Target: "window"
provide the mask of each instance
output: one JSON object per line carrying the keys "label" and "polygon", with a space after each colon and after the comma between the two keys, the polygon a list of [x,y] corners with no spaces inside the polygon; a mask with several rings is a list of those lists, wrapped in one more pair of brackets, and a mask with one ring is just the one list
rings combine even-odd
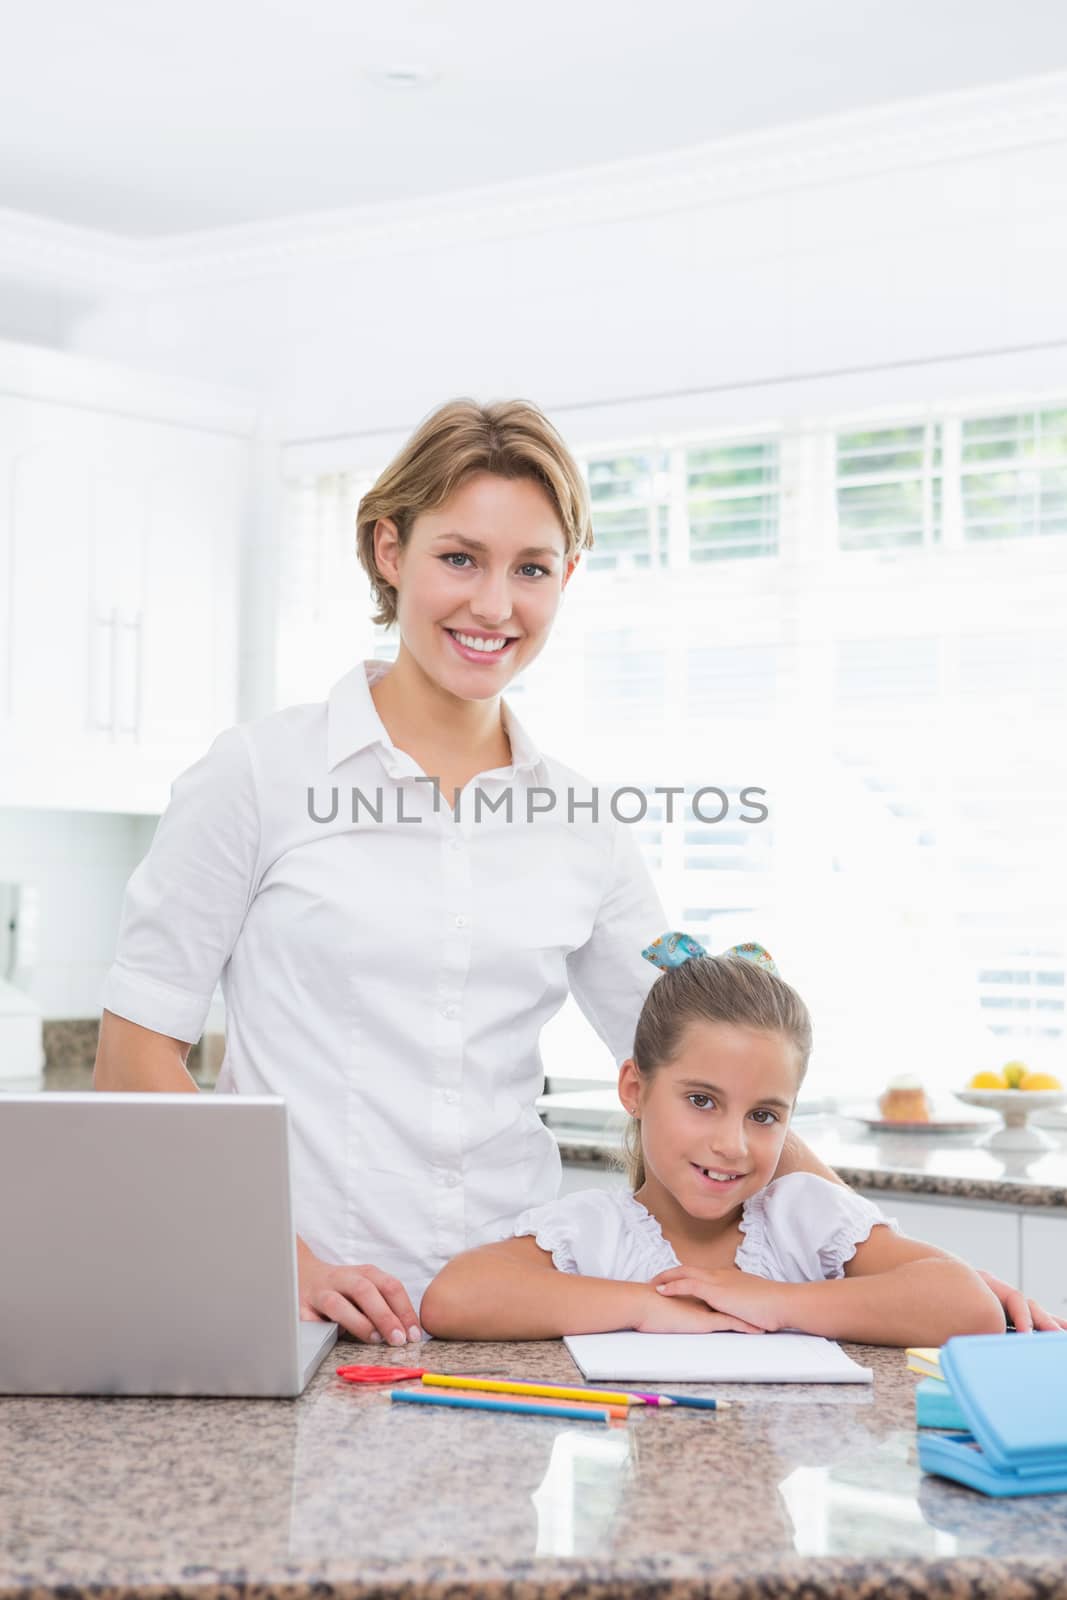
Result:
{"label": "window", "polygon": [[[1067,1030],[1067,869],[1062,832],[1067,803],[1067,628],[1067,403],[872,420],[858,418],[713,438],[644,439],[587,457],[596,543],[561,611],[552,644],[508,694],[533,737],[606,790],[633,785],[648,797],[647,813],[633,829],[665,904],[668,925],[687,929],[716,951],[749,938],[765,943],[811,1006],[817,1043],[805,1095],[872,1100],[892,1072],[913,1071],[943,1097],[978,1068],[1017,1056],[1063,1075]],[[355,653],[392,655],[396,643],[371,629],[354,642],[351,617],[369,610],[355,560],[352,521],[362,473],[294,486],[285,661],[300,665],[299,697],[321,693],[327,663],[341,673]],[[570,1002],[544,1033],[541,1055],[552,1078],[615,1080],[614,1062]],[[725,808],[709,796],[697,818],[690,801],[701,787],[723,792]],[[671,821],[661,786],[682,787]],[[743,796],[764,789],[765,818]]]}
{"label": "window", "polygon": [[961,468],[964,537],[971,541],[1067,534],[1067,407],[1016,414],[965,418],[962,423]]}
{"label": "window", "polygon": [[703,446],[687,449],[685,466],[690,560],[695,563],[776,554],[778,547],[779,490],[778,483],[778,445],[776,439]]}
{"label": "window", "polygon": [[837,472],[837,509],[840,547],[844,550],[893,549],[937,543],[941,533],[941,426],[936,423],[873,429],[838,434],[836,442]]}
{"label": "window", "polygon": [[668,554],[667,495],[667,459],[663,452],[653,452],[594,459],[586,465],[596,545],[586,558],[589,570],[629,572],[665,566]]}

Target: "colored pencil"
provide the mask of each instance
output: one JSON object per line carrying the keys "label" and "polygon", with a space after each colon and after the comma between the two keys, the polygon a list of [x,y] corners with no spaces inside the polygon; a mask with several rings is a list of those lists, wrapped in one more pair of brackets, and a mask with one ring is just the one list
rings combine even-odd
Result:
{"label": "colored pencil", "polygon": [[401,1389],[390,1391],[391,1402],[526,1415],[604,1423],[610,1422],[607,1413],[588,1408],[570,1407],[517,1399],[499,1399],[488,1397],[469,1397],[465,1395],[431,1393],[421,1389]]}
{"label": "colored pencil", "polygon": [[677,1406],[715,1410],[728,1408],[732,1403],[711,1397],[672,1395],[667,1397],[670,1403]]}
{"label": "colored pencil", "polygon": [[[617,1420],[627,1420],[630,1414],[630,1407],[616,1404],[594,1403],[587,1405],[583,1402],[543,1398],[538,1402],[563,1409],[581,1406],[600,1415]],[[485,1394],[471,1389],[466,1385],[463,1390],[449,1388],[448,1393],[462,1395],[468,1398],[486,1398]]]}
{"label": "colored pencil", "polygon": [[645,1401],[633,1394],[544,1384],[491,1380],[478,1380],[465,1377],[425,1373],[422,1379],[423,1386],[458,1388],[490,1393],[539,1396],[598,1404],[625,1405],[644,1405]]}

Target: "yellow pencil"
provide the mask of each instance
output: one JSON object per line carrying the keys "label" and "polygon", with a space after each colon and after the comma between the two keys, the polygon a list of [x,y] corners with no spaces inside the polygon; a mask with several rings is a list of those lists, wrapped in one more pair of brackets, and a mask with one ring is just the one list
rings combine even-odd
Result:
{"label": "yellow pencil", "polygon": [[[628,1416],[628,1407],[618,1404],[610,1404],[602,1402],[587,1403],[583,1401],[582,1406],[594,1416],[626,1420]],[[573,1411],[580,1402],[554,1397],[541,1397],[546,1405],[553,1408]],[[452,1393],[471,1398],[487,1398],[467,1384],[460,1390],[451,1389]]]}
{"label": "yellow pencil", "polygon": [[426,1386],[457,1388],[493,1393],[534,1395],[581,1401],[588,1403],[626,1406],[646,1404],[644,1400],[630,1394],[553,1385],[482,1379],[473,1379],[469,1377],[423,1373],[422,1382]]}

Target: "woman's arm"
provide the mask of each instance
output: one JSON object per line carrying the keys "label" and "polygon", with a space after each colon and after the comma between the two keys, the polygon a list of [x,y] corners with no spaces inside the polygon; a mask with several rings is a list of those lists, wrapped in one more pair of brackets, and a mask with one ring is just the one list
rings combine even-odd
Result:
{"label": "woman's arm", "polygon": [[769,1331],[788,1329],[827,1337],[881,1345],[939,1345],[953,1335],[1004,1332],[1004,1315],[996,1297],[967,1264],[926,1244],[894,1233],[887,1227],[878,1224],[845,1265],[845,1278],[795,1284],[778,1283],[730,1268],[706,1273],[683,1267],[673,1268],[652,1280],[658,1291],[665,1295],[700,1296],[709,1307],[747,1318]]}
{"label": "woman's arm", "polygon": [[102,1015],[93,1080],[94,1090],[108,1092],[198,1092],[198,1087],[187,1070],[186,1063],[191,1047],[189,1043],[136,1024],[105,1009]]}
{"label": "woman's arm", "polygon": [[825,1163],[790,1129],[785,1140],[774,1175],[775,1178],[799,1171],[811,1172],[828,1181],[843,1183],[836,1173]]}
{"label": "woman's arm", "polygon": [[702,1302],[685,1299],[665,1303],[649,1284],[575,1275],[557,1270],[549,1253],[541,1249],[532,1236],[522,1236],[468,1251],[450,1261],[430,1284],[420,1306],[422,1328],[437,1338],[496,1341],[555,1339],[565,1335],[634,1329],[649,1332],[761,1331],[740,1319],[710,1311]]}

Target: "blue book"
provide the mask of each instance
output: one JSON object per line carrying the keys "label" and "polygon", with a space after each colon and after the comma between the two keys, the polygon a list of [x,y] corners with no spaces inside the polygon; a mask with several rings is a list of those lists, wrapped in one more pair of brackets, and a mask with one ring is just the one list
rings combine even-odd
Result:
{"label": "blue book", "polygon": [[1067,1332],[965,1336],[950,1339],[941,1351],[941,1370],[965,1420],[965,1433],[919,1435],[919,1462],[925,1471],[953,1479],[995,1497],[1067,1492]]}
{"label": "blue book", "polygon": [[939,1378],[928,1377],[921,1380],[915,1389],[916,1426],[965,1431],[969,1428],[967,1421],[947,1382]]}

